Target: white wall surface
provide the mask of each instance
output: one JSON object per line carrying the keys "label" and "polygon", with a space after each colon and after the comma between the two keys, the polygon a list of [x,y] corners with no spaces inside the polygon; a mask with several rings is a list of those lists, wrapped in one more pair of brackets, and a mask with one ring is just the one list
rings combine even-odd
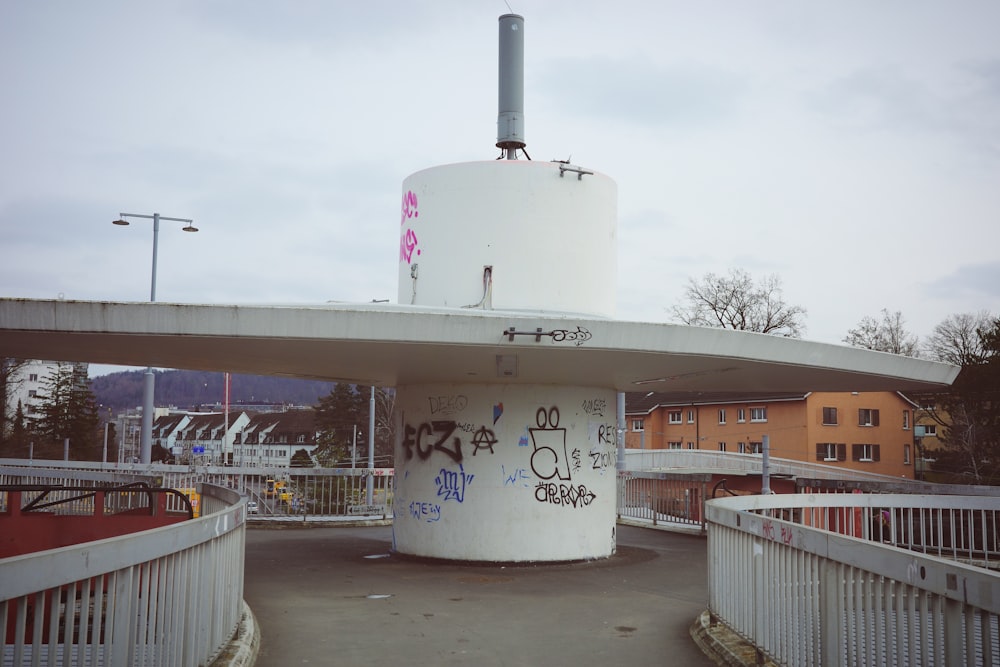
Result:
{"label": "white wall surface", "polygon": [[410,175],[402,185],[398,297],[399,304],[464,307],[480,304],[484,295],[484,266],[492,266],[492,295],[483,306],[503,310],[536,310],[614,317],[617,279],[617,185],[606,175],[567,172],[561,177],[559,163],[518,160],[501,160],[436,166]]}
{"label": "white wall surface", "polygon": [[497,562],[578,560],[608,557],[615,551],[616,467],[615,392],[606,389],[572,388],[538,385],[437,385],[404,386],[397,389],[394,518],[394,548],[401,553],[435,558]]}

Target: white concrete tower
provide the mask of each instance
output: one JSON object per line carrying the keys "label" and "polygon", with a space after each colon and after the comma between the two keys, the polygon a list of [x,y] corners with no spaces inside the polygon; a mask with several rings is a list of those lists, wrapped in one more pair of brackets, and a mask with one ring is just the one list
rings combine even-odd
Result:
{"label": "white concrete tower", "polygon": [[[604,558],[615,552],[616,437],[615,392],[611,387],[523,383],[518,381],[518,358],[498,345],[496,375],[459,384],[411,384],[397,387],[396,484],[394,503],[394,545],[399,553],[435,558],[495,562],[558,561]],[[502,311],[527,311],[609,318],[615,315],[617,190],[613,179],[567,163],[518,160],[518,150],[526,157],[523,124],[523,17],[510,14],[500,17],[500,78],[497,146],[503,159],[432,167],[409,176],[403,183],[399,262],[398,302],[408,305]],[[590,333],[568,324],[565,329],[542,332],[512,332],[509,336],[533,335],[539,345],[586,346]]]}

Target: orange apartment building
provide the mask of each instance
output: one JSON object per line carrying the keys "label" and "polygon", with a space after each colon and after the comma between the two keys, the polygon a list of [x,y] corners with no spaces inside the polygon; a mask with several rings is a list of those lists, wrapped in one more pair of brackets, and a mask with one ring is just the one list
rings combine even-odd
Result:
{"label": "orange apartment building", "polygon": [[769,436],[770,456],[817,463],[911,479],[915,477],[914,414],[920,406],[898,392],[823,392],[738,395],[725,393],[677,394],[651,392],[626,394],[626,447],[652,449],[697,449],[752,454],[762,453],[763,435]]}

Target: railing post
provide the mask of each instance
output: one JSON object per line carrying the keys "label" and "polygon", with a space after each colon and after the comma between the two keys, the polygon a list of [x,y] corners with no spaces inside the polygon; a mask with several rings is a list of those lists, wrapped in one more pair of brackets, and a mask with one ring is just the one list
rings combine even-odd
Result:
{"label": "railing post", "polygon": [[840,654],[843,634],[841,607],[841,599],[842,595],[839,583],[839,566],[834,562],[825,558],[820,561],[819,569],[820,583],[819,625],[820,633],[819,643],[820,647],[821,665],[842,665],[844,656]]}
{"label": "railing post", "polygon": [[[944,605],[944,616],[943,620],[945,665],[955,665],[968,664],[964,658],[963,623],[963,611],[961,602],[946,598]],[[970,635],[974,635],[974,628],[970,627],[965,630]]]}

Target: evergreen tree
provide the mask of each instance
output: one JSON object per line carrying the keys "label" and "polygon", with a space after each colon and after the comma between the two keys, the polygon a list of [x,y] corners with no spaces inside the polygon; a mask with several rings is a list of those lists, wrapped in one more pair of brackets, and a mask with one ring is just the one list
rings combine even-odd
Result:
{"label": "evergreen tree", "polygon": [[7,438],[0,442],[0,458],[28,458],[31,435],[27,421],[25,417],[22,403],[19,399],[14,415],[10,420],[10,430]]}
{"label": "evergreen tree", "polygon": [[18,388],[21,370],[29,361],[4,357],[0,357],[0,444],[11,433],[13,415],[8,414],[10,407],[10,400]]}
{"label": "evergreen tree", "polygon": [[361,444],[366,442],[368,426],[367,405],[363,411],[360,394],[352,384],[338,383],[329,394],[321,399],[315,408],[316,412],[317,449],[315,455],[320,464],[327,467],[334,467],[342,463],[350,461],[356,433],[357,442]]}
{"label": "evergreen tree", "polygon": [[102,438],[98,437],[99,416],[94,396],[90,388],[86,365],[80,364],[59,363],[56,372],[44,381],[42,392],[38,395],[37,416],[33,420],[33,430],[38,440],[40,456],[61,459],[64,439],[70,439],[70,457],[76,460],[100,460],[102,448]]}

